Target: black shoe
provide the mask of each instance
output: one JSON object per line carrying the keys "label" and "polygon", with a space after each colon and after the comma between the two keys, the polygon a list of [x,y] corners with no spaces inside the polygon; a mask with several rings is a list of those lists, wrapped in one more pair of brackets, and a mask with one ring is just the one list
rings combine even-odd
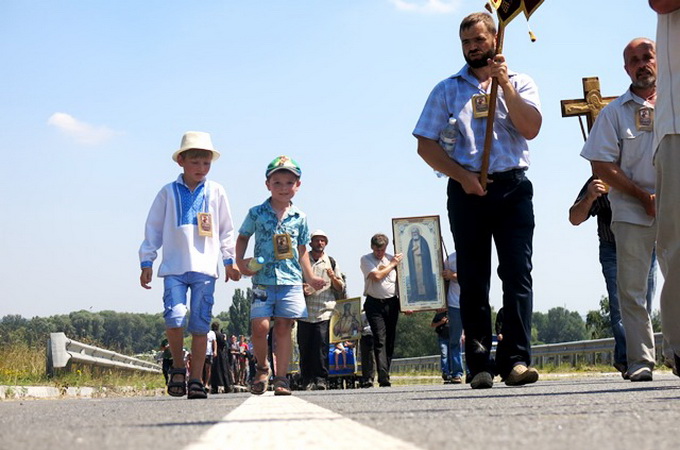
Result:
{"label": "black shoe", "polygon": [[326,380],[323,378],[317,378],[312,388],[312,390],[327,390],[328,388]]}
{"label": "black shoe", "polygon": [[384,381],[379,381],[379,386],[382,387],[391,387],[391,382],[388,380],[382,380]]}
{"label": "black shoe", "polygon": [[676,354],[674,354],[675,366],[672,371],[675,375],[680,377],[680,356],[679,356]]}
{"label": "black shoe", "polygon": [[627,371],[627,365],[626,363],[614,362],[613,367],[621,373],[623,379],[629,379],[629,377]]}

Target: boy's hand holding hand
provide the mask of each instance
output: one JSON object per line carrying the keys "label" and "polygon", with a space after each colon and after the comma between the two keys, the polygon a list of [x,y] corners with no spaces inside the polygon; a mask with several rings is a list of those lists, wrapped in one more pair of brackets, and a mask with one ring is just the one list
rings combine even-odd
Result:
{"label": "boy's hand holding hand", "polygon": [[230,279],[234,281],[239,281],[241,277],[241,272],[237,266],[236,265],[232,265],[230,264],[225,266],[225,282],[228,282]]}
{"label": "boy's hand holding hand", "polygon": [[241,275],[248,276],[252,276],[256,274],[256,272],[254,272],[248,269],[246,261],[242,258],[237,257],[236,260],[237,269],[239,270]]}
{"label": "boy's hand holding hand", "polygon": [[141,269],[140,282],[141,286],[146,289],[152,289],[149,285],[152,279],[153,269],[149,267],[146,267]]}

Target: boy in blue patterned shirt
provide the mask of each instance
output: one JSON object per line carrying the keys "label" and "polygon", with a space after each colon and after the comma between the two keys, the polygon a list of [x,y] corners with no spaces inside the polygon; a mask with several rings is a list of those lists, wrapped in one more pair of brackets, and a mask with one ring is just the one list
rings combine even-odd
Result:
{"label": "boy in blue patterned shirt", "polygon": [[[276,364],[275,368],[274,395],[291,395],[290,387],[286,377],[292,345],[291,332],[295,319],[308,316],[303,291],[303,277],[309,285],[318,290],[325,286],[325,281],[313,274],[306,247],[310,240],[306,215],[291,203],[300,186],[301,169],[295,161],[285,156],[279,156],[270,163],[266,171],[266,186],[272,195],[265,202],[250,209],[236,239],[236,263],[244,275],[253,276],[253,297],[251,312],[253,352],[257,362],[257,368],[250,392],[259,396],[267,390],[270,373],[267,336],[270,330],[270,318],[276,318],[273,329],[275,346],[274,353]],[[261,270],[254,272],[250,270],[244,257],[250,238],[254,233],[255,237],[254,256],[265,258],[265,263]]]}

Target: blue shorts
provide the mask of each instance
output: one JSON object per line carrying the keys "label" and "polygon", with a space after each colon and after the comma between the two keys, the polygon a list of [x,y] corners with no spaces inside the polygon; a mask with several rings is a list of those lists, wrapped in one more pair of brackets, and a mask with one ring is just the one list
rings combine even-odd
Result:
{"label": "blue shorts", "polygon": [[302,285],[255,285],[253,288],[253,296],[250,315],[251,319],[276,317],[293,319],[298,318],[307,318],[307,313],[306,304]]}
{"label": "blue shorts", "polygon": [[193,272],[188,272],[181,275],[171,275],[164,277],[164,296],[163,294],[165,324],[167,328],[177,328],[186,326],[187,306],[187,289],[191,289],[189,309],[189,326],[187,330],[193,334],[205,334],[209,331],[214,301],[215,278],[201,273]]}

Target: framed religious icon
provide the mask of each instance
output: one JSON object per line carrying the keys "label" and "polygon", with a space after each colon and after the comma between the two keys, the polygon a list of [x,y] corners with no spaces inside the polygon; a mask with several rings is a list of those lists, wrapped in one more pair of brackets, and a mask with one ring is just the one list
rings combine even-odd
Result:
{"label": "framed religious icon", "polygon": [[289,259],[294,257],[294,255],[291,237],[288,233],[283,233],[281,234],[274,234],[273,239],[275,259],[279,260],[284,259]]}
{"label": "framed religious icon", "polygon": [[361,331],[363,326],[361,322],[361,297],[337,300],[336,304],[330,319],[330,337],[329,341],[332,343],[341,342],[349,340],[359,340],[361,337]]}
{"label": "framed religious icon", "polygon": [[401,253],[403,258],[397,268],[397,280],[401,311],[417,311],[432,310],[444,307],[446,303],[446,296],[444,280],[442,275],[443,269],[442,243],[439,216],[425,216],[421,217],[399,218],[392,219],[395,254]]}

